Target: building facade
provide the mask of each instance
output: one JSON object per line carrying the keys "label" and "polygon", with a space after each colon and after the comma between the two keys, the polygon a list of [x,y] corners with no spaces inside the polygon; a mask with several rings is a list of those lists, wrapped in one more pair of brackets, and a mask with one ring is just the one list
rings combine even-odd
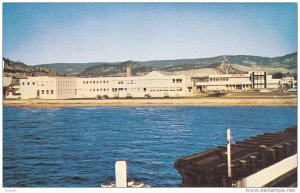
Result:
{"label": "building facade", "polygon": [[270,89],[277,88],[279,87],[280,79],[272,79],[272,75],[267,75],[267,73],[265,72],[250,72],[246,74],[233,74],[215,75],[211,75],[200,77],[192,77],[193,84],[196,90],[196,93],[206,92],[207,91],[245,91],[265,89]]}
{"label": "building facade", "polygon": [[58,99],[81,98],[94,98],[98,96],[103,96],[105,95],[110,98],[124,98],[159,97],[178,97],[189,96],[192,94],[192,90],[190,78],[185,76],[177,75],[168,76],[155,71],[154,71],[144,76],[126,77],[99,77],[95,78],[57,77],[28,77],[28,79],[22,80],[20,85],[21,95],[21,99],[39,98],[42,99]]}
{"label": "building facade", "polygon": [[29,77],[25,79],[20,80],[20,87],[21,99],[31,99],[35,98],[42,99],[62,99],[75,98],[77,90],[76,82],[76,78],[70,77],[50,77],[43,76],[39,77]]}
{"label": "building facade", "polygon": [[251,81],[250,76],[249,74],[225,74],[223,75],[211,75],[200,77],[193,77],[194,84],[197,91],[197,93],[215,90],[221,91],[220,90],[228,91],[239,90],[250,90],[252,85]]}
{"label": "building facade", "polygon": [[[30,99],[34,98],[45,99],[73,99],[96,98],[104,96],[110,98],[130,98],[173,97],[183,97],[192,96],[198,93],[213,91],[223,91],[227,92],[256,90],[269,89],[279,89],[281,79],[272,79],[272,75],[269,75],[265,72],[251,72],[244,74],[234,74],[212,75],[197,77],[191,77],[180,75],[167,75],[154,71],[144,76],[110,77],[83,78],[71,77],[30,77],[20,80],[20,87],[21,99]],[[286,79],[285,82],[291,82],[291,79]],[[132,74],[127,72],[130,76]]]}

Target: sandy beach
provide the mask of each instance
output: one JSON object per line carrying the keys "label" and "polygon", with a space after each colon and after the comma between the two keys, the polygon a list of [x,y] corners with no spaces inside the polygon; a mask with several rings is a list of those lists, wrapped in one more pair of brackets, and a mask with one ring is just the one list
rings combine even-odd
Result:
{"label": "sandy beach", "polygon": [[85,106],[297,106],[297,97],[287,98],[274,98],[269,97],[265,98],[244,98],[240,97],[236,98],[216,97],[217,98],[210,97],[212,98],[178,98],[156,99],[118,99],[96,100],[90,99],[82,100],[39,100],[35,99],[27,100],[4,100],[2,105],[6,106],[29,107],[62,107]]}

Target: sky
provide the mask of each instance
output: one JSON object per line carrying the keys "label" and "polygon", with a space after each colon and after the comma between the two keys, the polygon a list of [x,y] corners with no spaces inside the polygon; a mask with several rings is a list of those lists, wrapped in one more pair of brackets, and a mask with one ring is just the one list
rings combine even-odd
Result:
{"label": "sky", "polygon": [[63,62],[67,63],[94,62],[119,62],[129,60],[142,61],[172,59],[201,58],[222,55],[251,55],[271,57],[282,56],[297,51],[297,3],[291,3],[165,3],[3,3],[3,57],[24,62],[29,65]]}

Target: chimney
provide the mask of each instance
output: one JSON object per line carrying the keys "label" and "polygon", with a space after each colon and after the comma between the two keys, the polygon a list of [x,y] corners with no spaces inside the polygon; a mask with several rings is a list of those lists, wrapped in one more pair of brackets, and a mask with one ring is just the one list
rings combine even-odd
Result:
{"label": "chimney", "polygon": [[131,77],[132,76],[132,72],[131,67],[127,67],[126,70],[126,75],[127,77]]}

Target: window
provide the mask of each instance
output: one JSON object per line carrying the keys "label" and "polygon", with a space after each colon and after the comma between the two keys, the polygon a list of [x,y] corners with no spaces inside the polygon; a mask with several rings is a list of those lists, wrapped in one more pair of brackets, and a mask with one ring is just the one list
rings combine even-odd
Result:
{"label": "window", "polygon": [[89,82],[92,84],[92,81]]}
{"label": "window", "polygon": [[105,87],[103,90],[106,91]]}
{"label": "window", "polygon": [[44,94],[44,90],[43,89],[41,94]]}
{"label": "window", "polygon": [[49,90],[46,90],[46,94],[49,94]]}
{"label": "window", "polygon": [[95,81],[93,81],[93,84],[95,84]]}
{"label": "window", "polygon": [[95,89],[92,90],[95,91]]}
{"label": "window", "polygon": [[30,85],[30,82],[27,82],[27,85]]}
{"label": "window", "polygon": [[35,82],[32,82],[32,85],[35,85]]}
{"label": "window", "polygon": [[55,91],[51,90],[51,94],[54,94],[54,92]]}
{"label": "window", "polygon": [[25,82],[23,82],[22,85],[25,85]]}
{"label": "window", "polygon": [[175,79],[173,79],[172,82],[175,83]]}
{"label": "window", "polygon": [[86,81],[86,84],[88,84],[88,81]]}
{"label": "window", "polygon": [[102,81],[100,81],[100,84],[102,84]]}
{"label": "window", "polygon": [[142,89],[145,91],[143,92],[146,92],[146,88]]}
{"label": "window", "polygon": [[92,89],[89,90],[92,91]]}
{"label": "window", "polygon": [[85,84],[85,81],[83,81],[83,84]]}
{"label": "window", "polygon": [[176,79],[177,84],[178,83],[182,83],[182,79]]}
{"label": "window", "polygon": [[99,91],[99,89],[96,90]]}

